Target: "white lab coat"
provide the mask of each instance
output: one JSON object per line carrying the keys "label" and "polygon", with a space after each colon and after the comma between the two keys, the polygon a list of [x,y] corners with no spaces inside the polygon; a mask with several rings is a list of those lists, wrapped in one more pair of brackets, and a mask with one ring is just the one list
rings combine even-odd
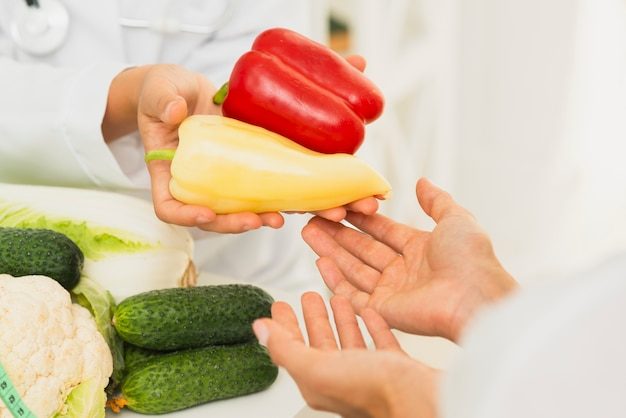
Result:
{"label": "white lab coat", "polygon": [[[308,34],[313,22],[309,15],[311,5],[308,0],[239,0],[230,18],[210,36],[186,33],[165,35],[146,29],[122,28],[118,22],[119,17],[152,20],[165,16],[179,18],[183,23],[200,25],[219,16],[226,2],[215,0],[121,0],[117,1],[61,0],[67,7],[70,15],[70,27],[66,42],[54,53],[41,57],[32,56],[19,49],[8,34],[14,10],[22,0],[0,0],[0,143],[0,181],[110,189],[149,196],[149,178],[143,160],[143,148],[136,134],[116,141],[109,147],[104,143],[100,128],[111,80],[121,70],[132,65],[163,62],[176,63],[203,73],[216,85],[225,82],[236,59],[249,48],[256,34],[267,27],[284,26]],[[234,278],[289,289],[319,286],[310,250],[302,242],[299,231],[305,217],[293,215],[281,231],[261,230],[236,236],[194,232],[196,236],[196,262],[201,269]]]}
{"label": "white lab coat", "polygon": [[457,136],[444,152],[455,157],[449,166],[455,185],[443,184],[459,202],[472,211],[484,228],[491,234],[498,256],[513,275],[524,283],[539,282],[581,271],[614,254],[626,251],[626,167],[623,161],[626,148],[626,3],[622,0],[476,0],[462,3],[458,45],[457,116],[444,121],[456,126]]}
{"label": "white lab coat", "polygon": [[441,399],[441,416],[447,418],[516,418],[593,417],[614,418],[623,417],[626,409],[626,328],[623,323],[626,315],[626,256],[622,256],[571,279],[537,284],[521,291],[515,296],[480,313],[467,330],[463,340],[463,353],[449,369],[442,382]]}

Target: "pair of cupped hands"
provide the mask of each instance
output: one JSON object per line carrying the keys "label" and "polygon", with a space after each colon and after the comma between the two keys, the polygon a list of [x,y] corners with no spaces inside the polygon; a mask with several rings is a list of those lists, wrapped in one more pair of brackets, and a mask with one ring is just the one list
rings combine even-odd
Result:
{"label": "pair of cupped hands", "polygon": [[[274,362],[289,371],[310,407],[339,413],[344,417],[413,417],[428,418],[437,416],[438,384],[440,372],[406,355],[391,330],[395,329],[412,334],[439,336],[458,343],[466,326],[476,312],[486,305],[507,296],[517,287],[517,283],[504,269],[496,258],[490,239],[467,210],[457,204],[450,195],[423,177],[416,184],[416,195],[421,208],[436,224],[432,231],[420,230],[396,222],[380,214],[369,215],[349,211],[346,218],[351,227],[315,216],[302,231],[303,238],[318,256],[317,266],[326,284],[333,293],[330,303],[338,338],[337,343],[322,296],[311,292],[304,294],[301,299],[308,344],[300,330],[294,311],[285,302],[276,302],[272,307],[272,317],[256,320],[252,327],[260,343],[266,346]],[[355,314],[362,318],[376,348],[368,351]]]}
{"label": "pair of cupped hands", "polygon": [[[272,308],[272,318],[258,319],[253,327],[259,341],[267,347],[274,362],[288,371],[298,385],[305,399],[312,407],[335,412],[347,417],[433,417],[437,415],[437,385],[439,372],[407,356],[392,333],[391,328],[414,334],[439,336],[458,342],[466,324],[482,306],[508,295],[517,285],[496,258],[489,238],[470,213],[455,202],[450,195],[425,179],[419,179],[415,193],[421,208],[436,224],[432,231],[415,229],[398,223],[377,213],[378,201],[373,197],[316,213],[302,232],[303,238],[318,256],[317,265],[323,279],[334,295],[330,301],[339,342],[335,337],[324,302],[319,294],[307,293],[301,299],[308,340],[306,344],[292,308],[284,302],[276,302]],[[212,99],[215,89],[204,76],[174,65],[152,65],[123,70],[112,82],[102,129],[105,140],[109,141],[136,130],[140,132],[146,151],[177,147],[177,126],[190,114],[220,114]],[[147,165],[151,176],[154,206],[158,217],[166,222],[222,233],[238,233],[266,226],[280,228],[284,221],[280,213],[217,215],[208,208],[184,204],[174,199],[169,192],[170,162],[153,160]],[[361,316],[378,350],[368,350],[355,316]],[[349,57],[351,64],[362,70],[366,65],[361,57]],[[338,222],[346,219],[353,228]]]}

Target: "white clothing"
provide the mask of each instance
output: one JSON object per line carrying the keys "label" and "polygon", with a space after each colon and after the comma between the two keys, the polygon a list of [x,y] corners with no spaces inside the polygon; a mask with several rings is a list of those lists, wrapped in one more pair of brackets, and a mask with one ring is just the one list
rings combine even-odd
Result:
{"label": "white clothing", "polygon": [[467,2],[460,0],[456,70],[458,74],[454,117],[441,119],[443,123],[456,127],[453,143],[441,152],[453,157],[447,167],[454,181],[439,183],[461,204],[472,212],[492,238],[499,258],[514,276],[526,284],[572,275],[626,249],[626,165],[622,162],[626,149],[626,2],[622,0],[476,0]]}
{"label": "white clothing", "polygon": [[442,418],[518,418],[593,417],[614,418],[623,417],[626,410],[626,328],[623,323],[626,316],[626,257],[611,261],[574,279],[551,282],[522,291],[511,299],[484,311],[469,326],[462,344],[464,348],[462,355],[448,371],[442,382]]}
{"label": "white clothing", "polygon": [[[179,18],[183,23],[200,25],[214,20],[226,2],[217,0],[120,0],[116,1],[62,0],[70,14],[69,36],[61,48],[49,55],[41,57],[32,56],[19,49],[8,34],[12,15],[19,0],[0,0],[0,143],[0,181],[109,189],[148,196],[149,179],[143,158],[143,148],[137,134],[113,142],[110,147],[104,143],[101,128],[110,82],[122,69],[134,65],[166,62],[175,63],[204,74],[217,86],[226,81],[236,59],[249,49],[256,34],[269,27],[283,26],[308,34],[311,23],[309,0],[239,0],[231,18],[213,35],[182,33],[166,35],[147,29],[122,27],[117,21],[121,18],[153,20],[163,16]],[[247,281],[269,283],[280,288],[306,288],[309,282],[315,289],[321,280],[310,278],[316,274],[311,252],[302,241],[299,232],[305,217],[293,216],[280,231],[262,230],[235,236],[196,232],[196,260],[200,269]]]}

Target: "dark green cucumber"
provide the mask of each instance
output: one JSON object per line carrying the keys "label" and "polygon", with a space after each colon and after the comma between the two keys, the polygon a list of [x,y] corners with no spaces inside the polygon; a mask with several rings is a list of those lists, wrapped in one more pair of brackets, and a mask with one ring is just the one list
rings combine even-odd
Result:
{"label": "dark green cucumber", "polygon": [[124,363],[126,370],[133,368],[137,365],[148,359],[164,354],[169,352],[160,352],[155,350],[151,350],[143,348],[127,343],[124,343]]}
{"label": "dark green cucumber", "polygon": [[272,362],[264,348],[254,342],[244,344],[225,346],[212,346],[169,353],[147,359],[130,368],[121,385],[122,405],[128,406],[131,410],[145,414],[159,414],[168,413],[216,400],[245,395],[264,390],[274,382],[279,371]]}
{"label": "dark green cucumber", "polygon": [[114,325],[120,337],[127,342],[142,348],[164,351],[200,347],[208,345],[233,344],[253,340],[254,336],[251,325],[256,318],[270,316],[270,308],[273,301],[272,297],[260,288],[250,285],[217,285],[191,288],[176,288],[155,290],[132,296],[124,300],[118,305],[113,320]]}
{"label": "dark green cucumber", "polygon": [[31,275],[42,275],[47,276],[57,281],[66,289],[71,290],[79,281],[84,261],[83,253],[73,241],[63,234],[51,230],[40,229],[0,228],[0,273],[10,274],[15,277]]}

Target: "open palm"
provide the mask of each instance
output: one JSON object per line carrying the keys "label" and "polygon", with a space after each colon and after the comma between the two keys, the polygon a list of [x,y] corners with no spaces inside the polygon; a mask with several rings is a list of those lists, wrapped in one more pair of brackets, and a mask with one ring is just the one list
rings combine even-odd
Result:
{"label": "open palm", "polygon": [[368,350],[349,300],[337,295],[330,300],[338,341],[335,336],[324,302],[319,294],[308,292],[301,298],[304,319],[309,345],[306,344],[295,314],[291,307],[283,302],[275,302],[272,307],[272,319],[265,318],[255,321],[253,328],[260,342],[267,347],[274,363],[286,369],[297,384],[305,400],[312,408],[335,412],[346,418],[379,417],[395,418],[414,416],[426,418],[435,416],[436,390],[439,372],[406,355],[387,324],[377,313],[370,309],[363,310],[363,321],[377,351]]}
{"label": "open palm", "polygon": [[395,222],[381,215],[349,214],[346,219],[358,230],[315,217],[303,230],[303,237],[320,258],[317,265],[326,283],[334,293],[348,297],[357,312],[369,307],[374,309],[393,327],[410,333],[440,336],[457,341],[466,322],[478,308],[486,302],[500,298],[516,286],[514,279],[502,268],[494,253],[490,240],[469,212],[454,202],[450,195],[426,180],[421,178],[417,185],[417,196],[422,209],[437,223],[433,231],[422,231]]}

